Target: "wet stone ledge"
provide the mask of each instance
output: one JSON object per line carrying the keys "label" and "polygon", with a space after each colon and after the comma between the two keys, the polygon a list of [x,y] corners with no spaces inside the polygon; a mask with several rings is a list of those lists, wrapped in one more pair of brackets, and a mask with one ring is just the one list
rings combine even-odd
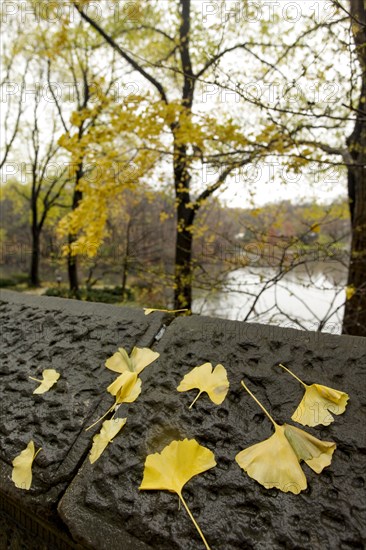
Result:
{"label": "wet stone ledge", "polygon": [[[328,335],[196,316],[173,319],[157,312],[145,317],[141,310],[2,292],[0,303],[0,314],[2,325],[0,381],[0,548],[18,548],[13,541],[34,534],[21,548],[55,548],[87,548],[97,550],[198,549],[203,545],[184,509],[179,509],[176,494],[160,491],[139,491],[146,454],[161,451],[172,439],[195,438],[215,453],[217,467],[193,478],[185,486],[183,494],[213,550],[249,549],[332,550],[363,549],[366,538],[365,472],[366,460],[366,339]],[[332,464],[319,475],[303,465],[309,487],[299,495],[266,489],[245,474],[235,462],[235,455],[241,450],[270,436],[273,430],[265,416],[239,384],[243,375],[257,396],[270,410],[279,423],[288,422],[302,395],[301,386],[277,367],[279,361],[293,369],[300,378],[347,391],[351,398],[346,412],[328,427],[305,428],[314,435],[337,444]],[[113,403],[105,389],[115,376],[103,366],[105,361],[120,344],[130,351],[134,345],[151,347],[160,353],[159,359],[141,373],[143,391],[135,403],[121,406],[117,414],[128,419],[125,427],[96,463],[90,464],[88,458],[92,437],[100,427],[85,433],[85,428]],[[195,392],[177,393],[176,388],[183,376],[192,368],[207,361],[225,364],[230,382],[230,390],[223,404],[216,407],[204,394],[192,409],[188,409]],[[33,483],[30,491],[17,490],[11,480],[11,461],[26,445],[30,439],[43,448],[33,467]],[[34,384],[28,379],[51,367],[61,373],[61,378],[53,390],[43,395],[33,395]],[[155,338],[165,323],[168,327],[159,342]]]}

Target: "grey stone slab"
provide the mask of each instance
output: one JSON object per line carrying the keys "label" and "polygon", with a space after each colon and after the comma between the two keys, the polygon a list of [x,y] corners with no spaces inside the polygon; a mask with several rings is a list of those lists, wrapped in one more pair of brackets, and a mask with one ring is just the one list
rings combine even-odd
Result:
{"label": "grey stone slab", "polygon": [[[117,415],[128,417],[124,429],[93,466],[86,460],[59,505],[59,512],[75,538],[97,550],[125,548],[123,542],[126,533],[159,550],[191,550],[204,547],[184,509],[178,509],[178,496],[164,491],[139,491],[146,455],[160,450],[173,439],[194,438],[216,454],[217,467],[190,480],[182,492],[213,550],[255,549],[324,550],[365,548],[365,464],[366,449],[364,431],[366,420],[365,378],[366,374],[366,339],[307,333],[295,330],[201,317],[176,319],[168,328],[160,343],[155,347],[162,356],[142,373],[142,394],[134,404],[121,406]],[[270,436],[272,432],[271,424],[240,384],[242,377],[280,424],[289,420],[302,396],[301,385],[275,365],[281,361],[309,383],[316,382],[347,391],[351,397],[346,412],[329,427],[306,428],[316,437],[337,442],[337,448],[331,466],[318,475],[304,465],[309,487],[299,495],[265,489],[241,470],[235,461],[235,455],[241,450]],[[228,396],[221,406],[216,406],[203,394],[192,409],[187,409],[196,392],[178,393],[176,388],[183,376],[192,368],[207,361],[225,364],[231,385]]]}
{"label": "grey stone slab", "polygon": [[[118,346],[123,346],[130,351],[134,345],[150,346],[161,326],[163,317],[159,312],[148,317],[140,310],[68,300],[33,296],[3,291],[0,298],[1,343],[0,362],[0,491],[31,509],[33,513],[46,517],[54,513],[59,499],[90,449],[92,436],[98,427],[88,433],[84,430],[98,414],[105,411],[110,402],[104,388],[114,379],[114,374],[103,366],[106,359],[116,351]],[[23,450],[30,440],[43,449],[37,457],[33,469],[33,483],[30,491],[17,490],[11,480],[12,460]],[[33,395],[33,391],[38,385],[28,377],[41,378],[41,372],[47,368],[54,368],[62,375],[52,390],[42,395]]]}

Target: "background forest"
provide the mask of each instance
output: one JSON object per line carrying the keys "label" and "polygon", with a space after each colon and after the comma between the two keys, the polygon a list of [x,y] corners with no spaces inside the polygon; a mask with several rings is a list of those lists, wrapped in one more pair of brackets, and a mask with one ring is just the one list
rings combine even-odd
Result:
{"label": "background forest", "polygon": [[2,3],[2,110],[1,286],[50,295],[142,306],[180,309],[234,319],[278,324],[311,330],[366,335],[366,116],[366,12],[363,0],[305,2],[170,0],[44,2],[38,0]]}

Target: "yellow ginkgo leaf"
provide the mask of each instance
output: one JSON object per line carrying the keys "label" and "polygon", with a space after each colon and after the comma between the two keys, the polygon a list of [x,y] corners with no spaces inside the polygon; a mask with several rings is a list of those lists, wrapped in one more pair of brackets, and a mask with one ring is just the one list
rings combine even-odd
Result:
{"label": "yellow ginkgo leaf", "polygon": [[290,491],[297,494],[302,490],[306,489],[307,485],[306,478],[295,453],[285,436],[283,426],[278,426],[272,436],[267,439],[248,448],[238,453],[235,458],[240,467],[251,477],[264,486],[269,489],[275,487],[285,492]]}
{"label": "yellow ginkgo leaf", "polygon": [[134,347],[131,353],[130,358],[124,348],[119,348],[115,354],[106,361],[105,366],[111,370],[119,373],[123,373],[127,371],[139,373],[147,366],[149,365],[158,358],[160,354],[148,348],[140,348]]}
{"label": "yellow ginkgo leaf", "polygon": [[18,488],[26,490],[30,489],[32,481],[32,466],[33,462],[37,455],[41,451],[41,447],[35,452],[35,447],[33,441],[30,441],[27,446],[19,455],[15,457],[13,461],[12,480],[16,486]]}
{"label": "yellow ginkgo leaf", "polygon": [[261,408],[274,425],[275,432],[271,437],[240,452],[236,456],[236,460],[239,465],[248,475],[267,488],[275,487],[284,492],[299,493],[307,487],[306,477],[300,466],[300,461],[305,461],[316,473],[320,473],[325,467],[330,465],[333,453],[336,448],[336,443],[322,441],[300,429],[286,424],[282,426],[277,424],[265,408],[242,382],[243,386]]}
{"label": "yellow ginkgo leaf", "polygon": [[159,453],[148,455],[145,462],[144,475],[142,482],[140,486],[140,490],[165,490],[177,493],[186,510],[199,533],[207,549],[209,550],[208,544],[200,528],[191,513],[182,495],[182,490],[184,486],[192,477],[208,470],[216,466],[216,462],[213,452],[202,446],[195,440],[184,439],[183,441],[174,440]]}
{"label": "yellow ginkgo leaf", "polygon": [[136,373],[126,371],[116,378],[113,383],[108,386],[107,391],[112,395],[116,396],[120,392],[124,397],[128,397],[136,384],[139,380],[141,387],[141,381],[138,377]]}
{"label": "yellow ginkgo leaf", "polygon": [[30,379],[40,383],[40,386],[33,391],[33,394],[42,394],[48,391],[57,381],[60,377],[60,374],[56,370],[52,369],[45,369],[42,374],[44,380],[40,380],[29,376]]}
{"label": "yellow ginkgo leaf", "polygon": [[199,389],[199,393],[189,407],[190,409],[202,393],[206,391],[212,402],[218,405],[223,402],[227,394],[229,387],[229,383],[226,370],[223,365],[219,364],[212,370],[212,363],[207,363],[194,368],[187,374],[184,377],[177,388],[179,392],[187,391],[195,388]]}
{"label": "yellow ginkgo leaf", "polygon": [[115,394],[116,398],[116,404],[127,403],[131,403],[135,401],[141,392],[141,388],[142,382],[140,378],[138,378],[136,373],[124,373],[120,378],[127,374],[129,375]]}
{"label": "yellow ginkgo leaf", "polygon": [[115,380],[107,389],[111,394],[115,396],[115,402],[101,417],[86,429],[87,432],[111,412],[115,410],[117,406],[123,403],[131,403],[135,401],[140,394],[142,382],[140,378],[138,378],[137,373],[126,371]]}
{"label": "yellow ginkgo leaf", "polygon": [[188,311],[188,309],[187,308],[183,309],[172,310],[166,309],[147,308],[142,308],[144,309],[144,314],[147,315],[157,311],[159,312],[176,313]]}
{"label": "yellow ginkgo leaf", "polygon": [[313,427],[321,424],[327,426],[331,424],[334,420],[332,414],[339,415],[344,413],[349,399],[348,394],[329,387],[317,384],[307,385],[286,367],[282,364],[278,365],[285,370],[300,382],[305,387],[305,393],[299,405],[293,414],[291,419],[303,425]]}
{"label": "yellow ginkgo leaf", "polygon": [[103,422],[100,432],[93,437],[93,444],[90,453],[89,459],[90,463],[94,463],[101,455],[107,446],[119,432],[125,424],[128,418],[122,418],[116,419],[112,418],[111,420],[107,420]]}

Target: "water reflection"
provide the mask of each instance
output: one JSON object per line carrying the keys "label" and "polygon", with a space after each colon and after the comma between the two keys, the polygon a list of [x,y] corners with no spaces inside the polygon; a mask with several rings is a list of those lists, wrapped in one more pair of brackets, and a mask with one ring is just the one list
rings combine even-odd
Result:
{"label": "water reflection", "polygon": [[228,274],[224,287],[218,292],[208,292],[195,297],[193,304],[193,312],[235,320],[244,320],[310,330],[320,330],[337,334],[341,333],[345,296],[345,286],[347,278],[347,268],[339,263],[316,263],[305,266],[299,266],[285,274],[274,268],[251,267],[239,269]]}

